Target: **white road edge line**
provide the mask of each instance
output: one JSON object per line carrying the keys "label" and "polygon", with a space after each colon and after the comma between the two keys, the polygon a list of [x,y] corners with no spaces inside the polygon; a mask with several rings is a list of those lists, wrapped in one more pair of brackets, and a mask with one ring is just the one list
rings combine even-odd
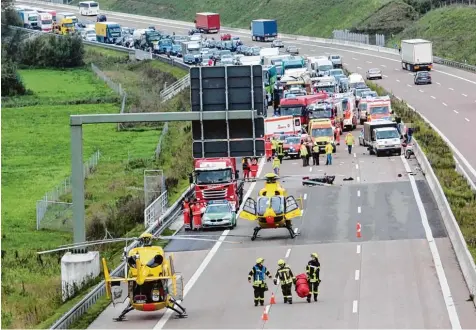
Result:
{"label": "white road edge line", "polygon": [[[186,283],[183,294],[183,298],[185,298],[195,284],[217,252],[222,243],[225,239],[228,234],[229,234],[230,230],[225,230],[213,247],[209,252],[198,268],[188,282]],[[174,311],[168,309],[154,327],[153,329],[162,329],[172,315]],[[256,182],[252,182],[248,190],[243,198],[243,202],[240,207],[240,211],[243,207],[245,202],[251,194],[254,189],[256,185]],[[259,177],[265,163],[265,158],[262,158],[258,168],[257,177]]]}
{"label": "white road edge line", "polygon": [[357,245],[357,252],[355,253],[360,254],[361,252],[361,245]]}
{"label": "white road edge line", "polygon": [[359,280],[360,276],[360,270],[355,270],[355,280]]}
{"label": "white road edge line", "polygon": [[[413,176],[409,176],[409,179],[421,218],[422,223],[433,259],[446,307],[449,317],[452,329],[461,329],[461,327],[456,309],[444,270],[440,257],[437,246],[432,234],[425,209],[414,178]],[[400,157],[407,172],[411,172],[411,168],[403,155]]]}
{"label": "white road edge line", "polygon": [[353,302],[353,313],[357,313],[358,311],[358,302],[359,301],[355,300]]}
{"label": "white road edge line", "polygon": [[291,254],[291,249],[289,248],[286,253],[285,258],[285,259],[289,258],[290,252]]}

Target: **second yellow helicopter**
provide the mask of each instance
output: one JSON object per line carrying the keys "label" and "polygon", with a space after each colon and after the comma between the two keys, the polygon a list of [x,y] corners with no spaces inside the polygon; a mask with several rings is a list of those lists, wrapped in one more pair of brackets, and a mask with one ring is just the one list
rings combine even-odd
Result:
{"label": "second yellow helicopter", "polygon": [[[269,173],[265,175],[265,187],[261,189],[256,201],[251,198],[247,199],[239,216],[246,220],[253,221],[257,221],[258,225],[254,230],[251,240],[254,241],[261,229],[267,229],[286,228],[289,232],[292,239],[297,235],[292,226],[292,219],[302,215],[302,211],[294,197],[287,194],[286,189],[283,188],[278,181],[279,177],[273,173]],[[302,199],[298,198],[302,203]]]}

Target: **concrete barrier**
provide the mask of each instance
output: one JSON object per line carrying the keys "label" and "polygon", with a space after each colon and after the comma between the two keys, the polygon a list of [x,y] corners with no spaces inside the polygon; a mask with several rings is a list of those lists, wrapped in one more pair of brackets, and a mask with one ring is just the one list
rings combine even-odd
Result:
{"label": "concrete barrier", "polygon": [[[414,152],[417,160],[428,183],[437,204],[446,228],[450,240],[454,250],[464,278],[468,288],[469,294],[476,295],[476,266],[473,258],[468,248],[459,226],[455,218],[447,199],[441,186],[426,156],[419,146],[417,141],[414,138]],[[476,307],[476,302],[473,298],[473,303]]]}

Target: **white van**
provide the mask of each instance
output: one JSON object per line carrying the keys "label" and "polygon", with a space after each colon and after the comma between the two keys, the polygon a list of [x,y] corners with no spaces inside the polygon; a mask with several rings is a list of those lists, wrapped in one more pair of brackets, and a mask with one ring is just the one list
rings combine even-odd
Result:
{"label": "white van", "polygon": [[317,59],[315,65],[316,69],[315,70],[317,74],[317,76],[321,77],[328,74],[328,71],[333,69],[333,63],[327,59]]}

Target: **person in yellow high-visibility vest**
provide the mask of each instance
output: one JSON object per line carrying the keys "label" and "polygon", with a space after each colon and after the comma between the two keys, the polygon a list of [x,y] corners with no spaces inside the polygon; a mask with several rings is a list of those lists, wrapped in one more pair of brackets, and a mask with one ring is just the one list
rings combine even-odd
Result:
{"label": "person in yellow high-visibility vest", "polygon": [[303,161],[303,167],[308,166],[308,153],[307,148],[305,143],[304,142],[301,144],[300,151],[300,155]]}
{"label": "person in yellow high-visibility vest", "polygon": [[332,157],[333,147],[331,143],[329,142],[328,141],[325,147],[325,151],[327,159],[326,165],[332,165]]}
{"label": "person in yellow high-visibility vest", "polygon": [[354,143],[354,139],[353,135],[349,132],[346,136],[345,138],[345,142],[346,144],[348,149],[348,153],[351,154],[353,145]]}
{"label": "person in yellow high-visibility vest", "polygon": [[272,166],[273,166],[273,170],[276,175],[279,175],[279,171],[281,162],[279,158],[277,157],[279,156],[274,156]]}

